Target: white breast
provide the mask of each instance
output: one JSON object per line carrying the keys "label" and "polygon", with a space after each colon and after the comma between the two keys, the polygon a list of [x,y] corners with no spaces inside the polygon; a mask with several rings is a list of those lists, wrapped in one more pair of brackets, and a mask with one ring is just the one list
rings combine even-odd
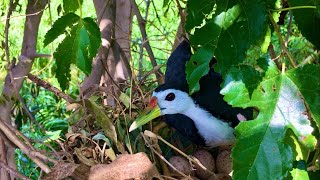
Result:
{"label": "white breast", "polygon": [[203,137],[205,141],[207,146],[214,147],[233,144],[235,139],[234,132],[234,128],[230,127],[228,123],[222,121],[213,116],[208,112],[201,108],[196,105],[195,105],[190,108],[182,113],[183,114],[187,116],[193,120],[198,130],[199,134]]}

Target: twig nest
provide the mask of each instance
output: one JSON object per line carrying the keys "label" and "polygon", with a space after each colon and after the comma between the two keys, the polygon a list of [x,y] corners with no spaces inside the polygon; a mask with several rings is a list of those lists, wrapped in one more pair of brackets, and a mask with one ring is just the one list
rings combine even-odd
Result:
{"label": "twig nest", "polygon": [[216,167],[218,172],[221,173],[230,174],[232,171],[232,166],[231,151],[225,150],[227,151],[222,151],[222,152],[218,154],[216,162]]}
{"label": "twig nest", "polygon": [[199,150],[194,153],[193,156],[198,159],[203,166],[207,168],[207,170],[205,170],[198,165],[196,163],[196,176],[202,179],[208,179],[212,174],[209,172],[208,171],[214,172],[215,170],[215,161],[213,157],[208,151],[204,150]]}
{"label": "twig nest", "polygon": [[[169,160],[169,161],[175,168],[183,173],[183,174],[188,175],[192,175],[193,171],[192,172],[192,167],[188,160],[186,158],[179,156],[172,156]],[[170,168],[170,169],[174,174],[179,176],[179,175],[174,169]]]}
{"label": "twig nest", "polygon": [[210,176],[207,180],[232,180],[232,177],[230,175],[223,173],[218,173],[220,174],[215,174],[215,177],[214,175]]}

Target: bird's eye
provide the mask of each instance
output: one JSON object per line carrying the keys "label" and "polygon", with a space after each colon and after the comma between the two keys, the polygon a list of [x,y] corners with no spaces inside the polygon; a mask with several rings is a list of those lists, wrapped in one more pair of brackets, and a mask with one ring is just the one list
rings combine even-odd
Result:
{"label": "bird's eye", "polygon": [[167,101],[171,101],[175,99],[175,94],[174,93],[170,93],[166,96],[165,100]]}

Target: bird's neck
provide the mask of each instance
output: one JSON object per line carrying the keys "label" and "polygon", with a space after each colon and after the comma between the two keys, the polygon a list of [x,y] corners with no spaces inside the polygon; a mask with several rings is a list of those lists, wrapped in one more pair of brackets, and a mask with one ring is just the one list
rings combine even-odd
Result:
{"label": "bird's neck", "polygon": [[187,116],[194,121],[195,125],[198,129],[198,133],[204,138],[207,146],[213,147],[233,144],[235,138],[233,132],[234,134],[234,130],[233,128],[229,126],[229,124],[213,116],[208,112],[197,105],[193,104],[194,105],[191,105],[189,109],[182,113]]}

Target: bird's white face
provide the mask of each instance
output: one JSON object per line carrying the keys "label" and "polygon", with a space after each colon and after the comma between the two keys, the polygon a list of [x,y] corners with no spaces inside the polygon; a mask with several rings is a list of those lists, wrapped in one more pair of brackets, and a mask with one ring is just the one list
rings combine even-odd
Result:
{"label": "bird's white face", "polygon": [[180,113],[182,114],[187,111],[190,107],[194,105],[194,103],[191,97],[186,93],[182,91],[173,89],[169,89],[162,91],[158,92],[154,92],[153,95],[157,100],[157,103],[161,111],[161,115],[170,114],[175,114]]}
{"label": "bird's white face", "polygon": [[129,133],[130,132],[155,118],[161,116],[159,115],[172,114],[190,114],[189,110],[193,108],[195,105],[191,97],[186,93],[182,91],[173,89],[167,89],[162,91],[156,92],[153,93],[153,97],[152,97],[148,106],[142,114],[142,116],[138,117],[132,124],[129,129]]}

